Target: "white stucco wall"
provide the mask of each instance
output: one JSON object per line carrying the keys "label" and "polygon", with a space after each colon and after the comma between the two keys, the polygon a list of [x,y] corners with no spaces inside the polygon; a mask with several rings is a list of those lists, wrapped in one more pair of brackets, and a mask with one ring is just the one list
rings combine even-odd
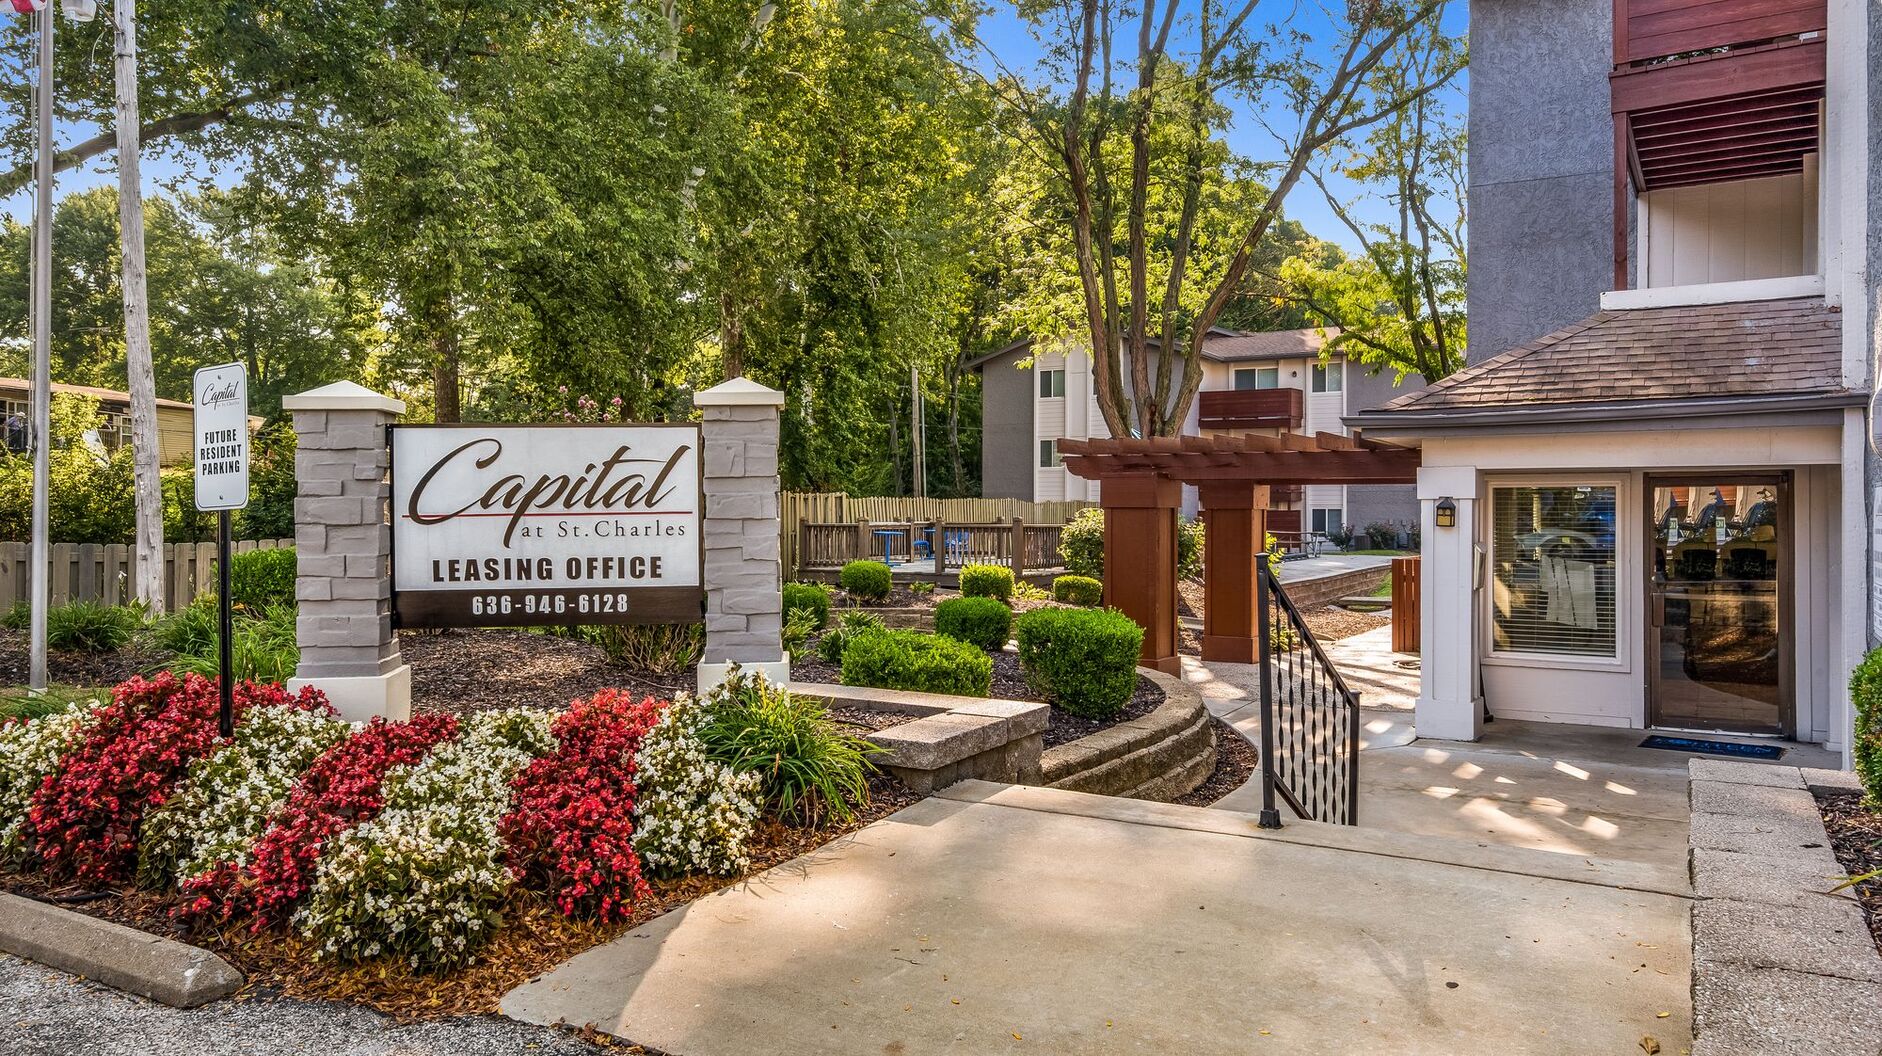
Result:
{"label": "white stucco wall", "polygon": [[[1604,432],[1425,438],[1419,491],[1425,527],[1424,695],[1419,702],[1418,727],[1428,736],[1474,737],[1479,728],[1468,711],[1479,692],[1488,711],[1499,718],[1634,727],[1647,726],[1646,539],[1645,476],[1651,472],[1789,469],[1793,473],[1794,699],[1798,737],[1840,749],[1847,738],[1847,629],[1864,621],[1866,580],[1861,571],[1862,548],[1844,545],[1852,534],[1860,541],[1866,526],[1846,523],[1842,483],[1846,425],[1770,428],[1694,428],[1669,424],[1665,427]],[[1611,657],[1501,656],[1491,653],[1488,583],[1489,490],[1494,484],[1611,483],[1616,491],[1616,655]],[[1459,502],[1459,528],[1435,529],[1432,508],[1444,496]]]}

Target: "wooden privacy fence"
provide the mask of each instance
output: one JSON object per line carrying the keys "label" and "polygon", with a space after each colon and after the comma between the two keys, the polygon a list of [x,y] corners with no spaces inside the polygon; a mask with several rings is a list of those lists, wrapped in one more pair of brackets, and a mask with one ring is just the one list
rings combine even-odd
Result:
{"label": "wooden privacy fence", "polygon": [[1416,653],[1420,651],[1421,629],[1421,575],[1419,557],[1394,558],[1391,567],[1391,638],[1393,652]]}
{"label": "wooden privacy fence", "polygon": [[[129,544],[90,544],[54,543],[50,552],[49,602],[55,606],[74,601],[93,601],[109,604],[127,604],[132,596],[133,553]],[[184,608],[201,595],[215,592],[216,543],[166,543],[165,548],[166,605],[169,612]],[[30,598],[30,563],[28,542],[0,542],[0,612]],[[236,552],[292,547],[293,539],[241,540],[233,544]]]}
{"label": "wooden privacy fence", "polygon": [[1063,566],[1058,550],[1063,524],[1030,524],[1018,518],[999,523],[958,523],[936,518],[931,520],[877,521],[862,519],[849,523],[799,522],[794,551],[797,557],[792,574],[839,571],[844,564],[857,559],[887,560],[892,566],[933,560],[933,568],[895,569],[922,578],[938,578],[967,564],[997,564],[1011,567],[1016,576]]}
{"label": "wooden privacy fence", "polygon": [[[1081,509],[1095,504],[1083,501],[1030,501],[1014,499],[882,497],[855,497],[842,493],[785,492],[780,497],[781,556],[787,573],[826,566],[834,558],[829,528],[851,528],[861,521],[874,522],[881,527],[924,525],[939,521],[966,531],[977,525],[987,530],[1009,525],[1014,519],[1040,530],[1037,537],[1028,539],[1026,567],[1043,567],[1058,564],[1056,533],[1051,538],[1048,550],[1041,541],[1045,532],[1069,521]],[[799,546],[814,535],[826,548],[811,554],[800,553]],[[881,540],[875,540],[874,553],[879,560],[882,552]],[[816,531],[806,534],[804,525],[816,525]],[[992,546],[982,540],[977,545]]]}

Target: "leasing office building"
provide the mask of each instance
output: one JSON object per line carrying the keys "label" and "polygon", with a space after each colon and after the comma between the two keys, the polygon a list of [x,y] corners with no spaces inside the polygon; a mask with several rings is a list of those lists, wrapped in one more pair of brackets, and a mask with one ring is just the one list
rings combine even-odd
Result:
{"label": "leasing office building", "polygon": [[1421,448],[1418,492],[1424,529],[1423,688],[1416,719],[1421,735],[1474,739],[1486,717],[1783,735],[1847,751],[1851,726],[1845,680],[1870,640],[1869,396],[1874,385],[1878,197],[1870,120],[1879,87],[1869,57],[1878,29],[1862,0],[1676,4],[1647,0],[1480,0],[1472,5],[1470,368],[1347,421],[1370,437]]}

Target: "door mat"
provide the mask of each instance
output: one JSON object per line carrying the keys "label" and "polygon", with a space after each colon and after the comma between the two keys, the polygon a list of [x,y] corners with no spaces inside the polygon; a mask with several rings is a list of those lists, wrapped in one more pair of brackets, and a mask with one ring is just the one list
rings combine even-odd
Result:
{"label": "door mat", "polygon": [[1766,760],[1775,760],[1782,757],[1784,749],[1775,745],[1745,744],[1706,739],[1673,736],[1653,735],[1642,741],[1640,747],[1695,753]]}

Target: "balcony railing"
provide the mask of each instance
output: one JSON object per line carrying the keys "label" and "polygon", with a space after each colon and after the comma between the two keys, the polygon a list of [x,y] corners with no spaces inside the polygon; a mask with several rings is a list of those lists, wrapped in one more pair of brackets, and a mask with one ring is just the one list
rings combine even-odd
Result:
{"label": "balcony railing", "polygon": [[1200,393],[1199,424],[1202,429],[1235,429],[1264,428],[1299,429],[1304,419],[1303,391],[1295,387],[1270,389],[1207,391]]}

